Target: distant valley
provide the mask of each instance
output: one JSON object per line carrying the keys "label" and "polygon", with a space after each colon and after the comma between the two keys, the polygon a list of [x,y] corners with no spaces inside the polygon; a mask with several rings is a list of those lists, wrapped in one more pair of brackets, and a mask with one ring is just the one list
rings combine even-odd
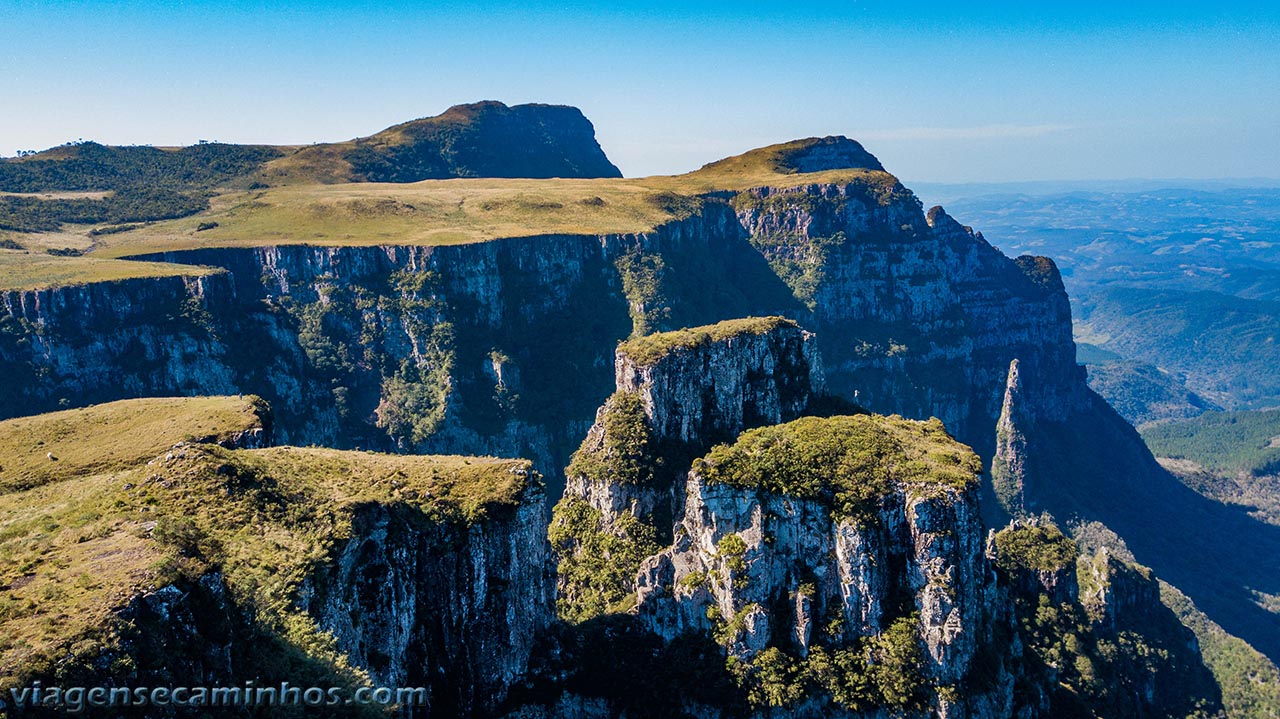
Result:
{"label": "distant valley", "polygon": [[[1280,187],[1249,187],[1127,190],[1122,183],[1107,191],[1078,190],[1058,194],[992,193],[993,187],[975,186],[967,197],[962,187],[939,187],[936,193],[956,196],[948,202],[953,214],[980,229],[992,244],[1011,254],[1030,252],[1052,256],[1059,264],[1073,306],[1076,340],[1082,344],[1082,361],[1102,370],[1103,383],[1090,383],[1137,424],[1212,408],[1247,409],[1280,405],[1280,297]],[[1149,410],[1133,403],[1145,393],[1164,393],[1152,384],[1183,386],[1200,400]],[[1163,382],[1151,376],[1152,365],[1169,378]]]}

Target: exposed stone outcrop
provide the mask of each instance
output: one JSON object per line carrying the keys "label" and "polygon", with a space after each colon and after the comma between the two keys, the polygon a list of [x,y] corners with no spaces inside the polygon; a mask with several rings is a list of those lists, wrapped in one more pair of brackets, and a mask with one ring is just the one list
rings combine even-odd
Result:
{"label": "exposed stone outcrop", "polygon": [[[745,316],[787,315],[819,334],[827,385],[834,393],[879,412],[938,419],[985,458],[995,457],[1013,360],[1021,392],[1010,418],[1027,436],[1023,492],[1027,505],[1104,520],[1127,537],[1138,556],[1191,594],[1209,613],[1274,656],[1280,650],[1273,620],[1254,603],[1250,587],[1274,584],[1277,539],[1236,512],[1198,502],[1158,468],[1137,436],[1086,388],[1071,339],[1070,310],[1057,269],[1046,258],[1009,258],[937,207],[925,213],[911,192],[861,158],[866,173],[842,183],[710,193],[690,200],[681,217],[651,232],[631,235],[527,237],[442,247],[271,247],[195,250],[147,258],[219,267],[227,271],[199,279],[134,280],[0,295],[0,372],[15,380],[0,387],[0,413],[4,416],[138,395],[257,393],[273,403],[279,441],[404,451],[529,456],[549,471],[551,496],[559,495],[558,475],[617,381],[614,348],[625,337]],[[675,521],[686,498],[594,480],[572,487],[594,512],[643,515],[668,505]],[[1209,535],[1251,537],[1226,558],[1196,539],[1205,526]],[[846,155],[818,149],[796,169],[829,169]],[[670,426],[697,427],[697,407],[689,405]],[[669,464],[650,470],[676,486],[681,473]],[[1005,461],[1018,455],[1018,442],[1006,442]],[[658,519],[648,528],[664,534],[671,523]]]}
{"label": "exposed stone outcrop", "polygon": [[0,394],[0,418],[37,413],[63,406],[81,406],[137,396],[212,395],[237,394],[237,380],[225,360],[226,346],[209,333],[210,310],[225,314],[233,277],[224,272],[202,276],[135,279],[26,291],[0,291],[0,369],[9,381]]}
{"label": "exposed stone outcrop", "polygon": [[914,195],[894,182],[873,191],[849,185],[814,185],[785,190],[756,189],[734,200],[738,215],[752,242],[782,275],[799,278],[792,287],[813,309],[812,329],[822,337],[827,373],[834,391],[855,398],[870,409],[924,418],[935,415],[984,455],[990,451],[1010,360],[1020,358],[1029,407],[1049,418],[1060,418],[1082,405],[1083,373],[1076,367],[1070,329],[1070,309],[1056,269],[1046,258],[1009,259],[936,206],[924,216]]}
{"label": "exposed stone outcrop", "polygon": [[[545,513],[539,487],[508,517],[470,527],[459,537],[454,528],[429,522],[419,513],[403,507],[373,504],[358,508],[351,537],[338,547],[329,567],[307,578],[297,597],[298,604],[332,640],[332,646],[375,687],[427,688],[426,699],[398,716],[485,716],[494,711],[524,674],[536,638],[555,619],[543,524]],[[251,678],[259,686],[299,685],[308,675],[275,676],[290,661],[256,621],[262,608],[240,605],[219,572],[212,572],[193,582],[167,585],[133,598],[119,613],[121,642],[89,666],[59,678],[104,686],[148,684],[242,686]],[[125,676],[103,667],[133,667]],[[332,676],[329,683],[341,686],[351,678]],[[164,710],[146,716],[171,716]]]}
{"label": "exposed stone outcrop", "polygon": [[[619,347],[615,364],[617,392],[598,412],[596,421],[568,468],[566,489],[552,521],[552,534],[561,562],[561,608],[580,619],[595,612],[584,605],[586,598],[603,593],[607,605],[632,594],[634,572],[641,558],[670,538],[671,525],[684,506],[686,472],[693,457],[748,428],[780,423],[798,417],[817,404],[825,388],[814,337],[791,321],[780,318],[755,318],[640,338]],[[607,577],[583,571],[581,563],[593,560],[602,540],[600,534],[613,536],[635,551],[609,558],[629,565]]]}
{"label": "exposed stone outcrop", "polygon": [[1053,603],[1065,605],[1077,602],[1080,597],[1076,568],[1077,546],[1055,526],[1042,522],[1039,518],[1016,520],[1000,531],[992,530],[987,538],[986,555],[1003,573],[1004,580],[1017,594],[1033,597],[1045,593]]}
{"label": "exposed stone outcrop", "polygon": [[544,529],[545,509],[542,488],[532,486],[516,509],[497,519],[470,526],[459,537],[454,527],[424,525],[422,516],[395,506],[377,505],[361,508],[352,522],[356,531],[337,551],[329,570],[310,579],[300,594],[301,603],[353,664],[367,671],[375,686],[430,688],[428,715],[485,715],[501,704],[509,688],[522,677],[537,637],[554,620],[553,591]]}
{"label": "exposed stone outcrop", "polygon": [[[826,391],[820,357],[814,335],[781,318],[764,318],[759,320],[729,321],[715,327],[700,328],[643,338],[622,346],[615,361],[616,390],[640,395],[656,439],[705,448],[716,442],[731,439],[746,428],[783,422],[801,415]],[[654,351],[660,355],[648,361],[634,357],[628,348],[668,344],[672,346]],[[708,335],[682,344],[681,335]]]}
{"label": "exposed stone outcrop", "polygon": [[817,172],[840,169],[857,168],[880,171],[885,170],[879,161],[858,142],[842,136],[830,136],[797,142],[804,147],[786,154],[780,161],[784,169],[802,173]]}
{"label": "exposed stone outcrop", "polygon": [[[613,346],[633,331],[652,332],[752,315],[791,315],[823,337],[822,353],[831,390],[875,410],[922,418],[937,416],[984,456],[991,456],[1009,361],[1020,359],[1028,409],[1038,417],[1065,418],[1084,384],[1074,361],[1066,299],[1050,262],[1013,262],[936,208],[926,219],[914,197],[885,173],[871,171],[872,182],[721,193],[699,199],[695,214],[641,235],[543,236],[442,247],[273,247],[195,250],[144,256],[148,259],[219,267],[228,271],[206,278],[139,280],[5,294],[1,303],[15,323],[0,335],[0,361],[16,375],[42,376],[0,392],[0,415],[149,394],[256,393],[276,408],[279,441],[345,447],[528,456],[546,467],[562,467],[614,382]],[[549,474],[553,497],[561,490],[557,470]],[[503,379],[495,374],[494,356],[502,358]]]}
{"label": "exposed stone outcrop", "polygon": [[1025,487],[1026,475],[1028,420],[1023,398],[1018,359],[1014,359],[1010,364],[1003,405],[996,429],[996,445],[991,467],[992,487],[1001,506],[1010,515],[1016,517],[1023,515],[1027,510]]}
{"label": "exposed stone outcrop", "polygon": [[[993,620],[1001,615],[1000,597],[982,553],[983,531],[978,512],[976,463],[969,465],[969,482],[953,484],[941,479],[890,484],[886,494],[868,499],[868,514],[842,515],[826,500],[707,482],[696,467],[690,475],[686,508],[672,547],[645,561],[638,580],[638,613],[645,625],[669,641],[689,633],[714,635],[730,655],[748,664],[767,647],[780,647],[802,659],[817,647],[834,650],[886,635],[892,621],[907,621],[923,650],[921,670],[935,711],[942,716],[966,716],[966,700],[936,688],[963,686],[980,645],[992,641]],[[914,426],[897,419],[845,417],[891,432],[919,433],[920,443],[949,441],[939,423]],[[838,457],[826,457],[831,473],[821,479],[832,493],[844,482],[877,481],[835,474]],[[975,706],[1009,706],[1011,698],[985,692],[970,692]],[[908,462],[918,448],[903,448],[903,458],[883,457],[881,467]],[[997,679],[997,693],[1009,691],[1011,678]]]}
{"label": "exposed stone outcrop", "polygon": [[1159,586],[1149,569],[1117,558],[1105,547],[1093,554],[1080,554],[1075,543],[1042,518],[1016,521],[999,532],[993,532],[987,547],[1017,626],[1022,655],[1016,675],[1017,692],[1032,712],[1055,717],[1075,707],[1086,707],[1096,716],[1169,716],[1214,715],[1221,711],[1221,694],[1200,654],[1193,635],[1161,601]]}
{"label": "exposed stone outcrop", "polygon": [[308,147],[282,162],[267,166],[266,177],[289,173],[287,169],[306,168],[313,156],[318,166],[332,165],[335,153],[350,165],[350,180],[376,182],[407,182],[458,177],[549,178],[621,177],[621,172],[608,159],[595,138],[594,127],[581,111],[574,107],[538,104],[508,106],[496,100],[453,106],[440,115],[396,125],[374,135],[347,143]]}
{"label": "exposed stone outcrop", "polygon": [[[0,624],[7,639],[13,627],[79,611],[94,617],[90,622],[48,621],[58,632],[0,644],[0,690],[33,686],[172,687],[332,687],[347,694],[359,686],[421,688],[426,691],[396,716],[488,716],[523,678],[535,644],[554,619],[554,581],[545,531],[545,487],[528,461],[475,457],[400,457],[314,448],[263,447],[271,438],[271,413],[257,397],[244,402],[211,400],[126,402],[51,415],[44,426],[49,437],[73,415],[87,428],[112,438],[110,468],[69,456],[56,486],[66,514],[101,522],[107,531],[43,522],[47,561],[37,576],[55,586],[77,577],[77,594],[47,593],[43,606],[10,598]],[[161,427],[177,436],[184,427],[208,429],[228,414],[239,429],[179,442],[151,459],[156,440],[136,430]],[[46,487],[6,488],[6,513]],[[6,447],[22,442],[31,420],[4,423]],[[127,712],[142,717],[183,716],[174,706]],[[5,592],[21,592],[21,586],[10,570],[2,577]],[[104,570],[76,560],[85,554],[111,566]],[[17,711],[14,716],[54,716],[64,712]],[[88,716],[117,716],[120,710],[90,709]],[[326,716],[365,716],[342,708]],[[253,699],[225,706],[254,706]]]}

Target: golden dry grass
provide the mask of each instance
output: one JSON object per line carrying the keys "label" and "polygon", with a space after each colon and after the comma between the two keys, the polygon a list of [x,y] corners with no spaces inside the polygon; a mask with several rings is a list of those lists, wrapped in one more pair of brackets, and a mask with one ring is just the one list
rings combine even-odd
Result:
{"label": "golden dry grass", "polygon": [[156,262],[144,262],[89,256],[66,257],[12,250],[0,250],[0,291],[13,290],[31,290],[137,278],[177,276],[200,276],[222,271],[218,269]]}
{"label": "golden dry grass", "polygon": [[0,494],[77,477],[124,470],[150,459],[183,439],[220,438],[261,425],[252,400],[230,397],[199,397],[195,398],[152,398],[124,400],[89,407],[0,421]]}
{"label": "golden dry grass", "polygon": [[[247,247],[289,244],[366,246],[467,244],[503,238],[560,234],[599,235],[648,232],[687,213],[689,199],[712,192],[744,190],[761,186],[786,187],[817,183],[860,183],[890,187],[896,180],[886,173],[862,170],[841,170],[803,174],[784,174],[735,166],[674,176],[633,179],[467,179],[433,180],[407,184],[367,183],[293,185],[221,196],[206,213],[100,238],[94,257],[118,257],[204,247]],[[213,222],[218,226],[200,231],[199,225]]]}
{"label": "golden dry grass", "polygon": [[[92,246],[91,258],[47,258],[34,252],[0,260],[0,288],[29,288],[155,275],[198,273],[204,270],[138,264],[105,266],[92,261],[209,247],[254,247],[284,245],[355,246],[468,244],[504,238],[565,234],[591,236],[649,232],[696,209],[698,198],[711,193],[730,193],[760,187],[786,188],[812,184],[862,184],[878,198],[896,186],[896,178],[884,172],[852,168],[800,174],[787,168],[787,154],[805,146],[808,140],[758,149],[682,175],[639,178],[563,179],[456,179],[403,183],[332,183],[343,168],[324,165],[338,160],[320,151],[305,153],[306,162],[321,165],[303,172],[289,172],[287,184],[262,190],[230,190],[212,199],[210,210],[187,218],[147,224],[135,230],[89,237],[86,229],[11,237],[31,249]],[[301,176],[312,180],[292,185]]]}

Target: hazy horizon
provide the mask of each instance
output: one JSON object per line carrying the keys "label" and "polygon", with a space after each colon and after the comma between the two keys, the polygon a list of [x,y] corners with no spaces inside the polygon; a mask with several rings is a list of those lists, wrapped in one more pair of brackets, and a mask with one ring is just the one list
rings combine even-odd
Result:
{"label": "hazy horizon", "polygon": [[1280,11],[1263,3],[1136,3],[1120,7],[1076,3],[1030,9],[1008,2],[967,10],[929,1],[907,7],[876,2],[820,3],[791,9],[754,3],[596,7],[570,2],[548,11],[514,3],[458,4],[311,2],[282,7],[263,2],[113,3],[18,0],[4,9],[13,30],[0,54],[0,154],[42,149],[80,138],[111,144],[184,145],[202,140],[295,145],[344,140],[480,99],[575,105],[594,122],[603,149],[627,176],[680,173],[751,148],[806,136],[840,134],[858,139],[897,176],[941,183],[1154,179],[1276,178],[1280,162]]}

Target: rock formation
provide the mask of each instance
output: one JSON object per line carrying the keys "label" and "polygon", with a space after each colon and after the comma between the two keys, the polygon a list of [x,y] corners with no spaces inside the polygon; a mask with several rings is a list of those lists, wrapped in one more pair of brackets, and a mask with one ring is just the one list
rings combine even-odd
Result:
{"label": "rock formation", "polygon": [[[615,363],[617,392],[597,411],[597,418],[567,469],[567,488],[553,515],[551,534],[561,562],[560,600],[562,611],[581,620],[631,596],[638,562],[670,538],[672,522],[684,505],[685,474],[693,457],[749,428],[783,422],[817,409],[825,388],[814,336],[782,317],[727,321],[717,325],[646,336],[619,346]],[[606,558],[598,555],[605,546],[611,547]],[[603,559],[609,567],[594,566]]]}
{"label": "rock formation", "polygon": [[1026,512],[1026,490],[1027,424],[1018,362],[1015,358],[1010,364],[1003,405],[996,429],[996,445],[991,468],[992,486],[1001,507],[1011,516],[1018,517]]}

